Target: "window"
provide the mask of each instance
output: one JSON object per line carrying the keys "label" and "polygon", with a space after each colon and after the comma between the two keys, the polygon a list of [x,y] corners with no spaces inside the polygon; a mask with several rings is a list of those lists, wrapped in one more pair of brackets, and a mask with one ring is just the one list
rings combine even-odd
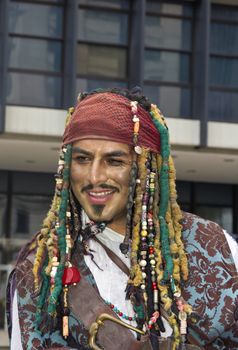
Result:
{"label": "window", "polygon": [[210,48],[210,79],[209,104],[209,119],[219,121],[223,120],[233,122],[237,121],[237,116],[238,82],[238,7],[230,6],[212,5],[211,19]]}
{"label": "window", "polygon": [[128,14],[128,1],[100,1],[84,1],[80,2],[79,10],[78,14],[79,18],[78,25],[78,39],[77,62],[77,85],[78,91],[84,91],[86,86],[89,91],[91,87],[95,88],[102,87],[108,88],[114,86],[127,86],[127,52],[129,31]]}
{"label": "window", "polygon": [[147,1],[147,9],[145,29],[145,56],[144,73],[145,93],[156,103],[158,102],[160,108],[165,111],[167,116],[174,117],[191,117],[191,83],[192,81],[190,72],[192,63],[192,28],[193,8],[191,3],[177,4],[153,1]]}
{"label": "window", "polygon": [[12,228],[11,233],[12,237],[17,238],[30,238],[41,228],[43,219],[49,210],[52,199],[51,196],[27,195],[13,195],[12,200],[12,213],[11,222]]}
{"label": "window", "polygon": [[41,228],[43,220],[50,207],[52,199],[52,195],[54,188],[54,179],[52,174],[44,174],[17,172],[10,172],[0,171],[0,264],[7,264],[14,261],[20,248]]}
{"label": "window", "polygon": [[176,182],[177,198],[178,204],[179,204],[181,209],[185,211],[191,212],[191,183],[183,181],[178,181]]}
{"label": "window", "polygon": [[77,91],[91,91],[98,88],[98,87],[107,89],[108,88],[115,88],[113,87],[125,88],[127,87],[125,82],[119,82],[115,80],[102,80],[90,79],[92,78],[84,79],[82,78],[77,80]]}
{"label": "window", "polygon": [[46,106],[51,107],[55,107],[60,106],[61,100],[61,77],[54,77],[46,75],[36,74],[31,74],[20,72],[13,72],[8,75],[8,83],[7,87],[8,93],[8,104],[34,105],[45,107]]}
{"label": "window", "polygon": [[85,9],[81,9],[79,12],[78,31],[78,39],[80,40],[98,42],[119,44],[126,45],[128,40],[128,27],[127,14],[123,13],[112,12],[106,11],[101,11]]}
{"label": "window", "polygon": [[10,104],[61,108],[63,62],[62,61],[63,39],[63,19],[64,1],[51,1],[39,3],[19,1],[10,1],[9,32],[9,56],[8,65],[9,72],[8,76],[7,97],[7,103]]}
{"label": "window", "polygon": [[189,182],[181,181],[177,181],[177,186],[178,202],[182,210],[188,211],[202,217],[202,218],[216,222],[230,233],[235,233],[235,226],[236,214],[234,211],[235,206],[236,206],[234,196],[235,190],[232,185],[224,184],[200,183]]}
{"label": "window", "polygon": [[[181,116],[186,117],[190,117],[191,107],[191,93],[190,89],[177,86],[162,86],[164,85],[159,86],[155,84],[151,85],[153,84],[144,86],[144,91],[145,95],[149,96],[152,102],[159,101],[159,106],[161,110],[166,112],[166,116],[170,116],[177,117]],[[173,101],[173,103],[170,102]]]}
{"label": "window", "polygon": [[4,224],[6,212],[7,199],[7,195],[5,194],[0,193],[0,237],[4,235]]}
{"label": "window", "polygon": [[196,184],[195,191],[195,204],[194,213],[201,216],[206,219],[217,222],[219,224],[229,232],[232,233],[233,231],[233,213],[232,204],[232,185],[214,184],[207,184]]}
{"label": "window", "polygon": [[77,71],[79,75],[83,75],[100,76],[116,78],[126,78],[126,50],[121,48],[104,46],[102,45],[99,46],[86,44],[82,44],[78,46],[78,62]]}
{"label": "window", "polygon": [[80,4],[83,5],[87,5],[99,7],[115,9],[128,9],[129,5],[129,1],[127,0],[80,0]]}

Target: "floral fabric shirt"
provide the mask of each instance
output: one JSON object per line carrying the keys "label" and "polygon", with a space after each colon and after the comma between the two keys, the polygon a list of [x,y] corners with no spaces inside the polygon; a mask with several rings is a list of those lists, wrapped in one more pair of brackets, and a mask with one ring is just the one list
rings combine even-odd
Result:
{"label": "floral fabric shirt", "polygon": [[[183,296],[199,316],[199,321],[196,325],[189,324],[189,332],[201,347],[206,350],[238,350],[238,275],[231,252],[222,228],[212,222],[200,218],[192,214],[184,213],[183,224],[183,239],[188,256],[189,266],[189,278],[183,287]],[[37,298],[33,290],[32,259],[26,259],[23,263],[17,266],[10,277],[8,288],[8,321],[10,337],[12,326],[12,302],[15,289],[17,290],[18,304],[18,315],[21,334],[21,341],[23,350],[64,349],[89,349],[88,340],[88,331],[79,319],[74,316],[72,312],[69,317],[70,335],[67,341],[62,338],[60,330],[61,320],[50,328],[45,326],[46,322],[42,321],[41,327],[42,335],[35,330],[34,319]],[[79,247],[76,253],[78,266],[81,272],[93,286],[97,289],[94,278],[85,262]]]}

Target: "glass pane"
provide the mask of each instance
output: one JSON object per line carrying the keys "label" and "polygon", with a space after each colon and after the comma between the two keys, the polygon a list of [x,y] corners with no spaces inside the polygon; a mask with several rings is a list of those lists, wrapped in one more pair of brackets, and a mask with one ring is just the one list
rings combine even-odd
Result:
{"label": "glass pane", "polygon": [[154,12],[166,14],[186,16],[191,16],[192,14],[192,6],[190,5],[186,5],[174,4],[164,3],[160,1],[155,0],[153,1],[149,1],[147,0],[146,3],[146,11],[150,12]]}
{"label": "glass pane", "polygon": [[233,6],[226,6],[212,5],[212,8],[211,15],[213,19],[221,19],[238,21],[238,8]]}
{"label": "glass pane", "polygon": [[159,51],[145,50],[145,79],[172,82],[189,82],[190,54],[184,54]]}
{"label": "glass pane", "polygon": [[121,48],[112,48],[104,46],[96,46],[84,44],[79,44],[78,49],[78,55],[77,74],[83,74],[98,75],[111,77],[126,78],[126,50]]}
{"label": "glass pane", "polygon": [[12,199],[12,215],[11,219],[12,227],[12,237],[17,238],[29,238],[37,232],[42,227],[42,223],[44,218],[49,210],[52,199],[51,197],[39,196],[28,196],[14,195]]}
{"label": "glass pane", "polygon": [[238,25],[228,24],[212,23],[211,26],[211,37],[210,41],[211,47],[211,52],[214,53],[220,53],[229,55],[231,54],[238,55]]}
{"label": "glass pane", "polygon": [[233,221],[232,208],[228,208],[212,206],[196,206],[194,213],[206,219],[213,221],[217,223],[229,232],[231,232],[232,234],[233,228]]}
{"label": "glass pane", "polygon": [[7,192],[7,186],[8,180],[7,171],[0,171],[0,192]]}
{"label": "glass pane", "polygon": [[49,195],[53,195],[55,183],[53,174],[36,173],[26,172],[13,172],[12,175],[12,189],[13,193],[22,194],[34,194]]}
{"label": "glass pane", "polygon": [[64,1],[66,0],[41,0],[41,2],[45,1],[49,3],[49,2],[52,3],[64,4]]}
{"label": "glass pane", "polygon": [[7,103],[11,104],[24,105],[35,106],[50,107],[61,108],[61,77],[55,77],[39,75],[16,73],[8,73],[8,84]]}
{"label": "glass pane", "polygon": [[214,57],[210,58],[210,85],[221,86],[234,87],[238,87],[238,59],[226,58],[221,58]]}
{"label": "glass pane", "polygon": [[79,9],[78,34],[78,39],[82,40],[99,42],[108,43],[123,44],[127,44],[128,40],[128,22],[127,24],[128,15],[112,12],[107,12]]}
{"label": "glass pane", "polygon": [[9,32],[13,33],[22,34],[28,34],[41,36],[45,36],[57,38],[61,38],[63,31],[63,10],[61,7],[46,5],[35,4],[14,2],[10,2],[9,27]]}
{"label": "glass pane", "polygon": [[196,184],[195,191],[195,200],[197,204],[210,204],[215,205],[213,204],[220,205],[232,205],[232,187],[231,185],[204,183],[202,184]]}
{"label": "glass pane", "polygon": [[158,48],[167,48],[178,49],[191,50],[191,29],[192,31],[191,21],[171,18],[167,18],[151,16],[146,16],[145,37],[145,45],[148,46]]}
{"label": "glass pane", "polygon": [[149,97],[152,102],[156,103],[165,115],[165,116],[174,117],[191,118],[191,94],[189,89],[177,87],[145,85],[144,90],[145,95]]}
{"label": "glass pane", "polygon": [[6,211],[7,200],[7,196],[3,194],[0,194],[0,237],[5,235],[4,228],[5,217]]}
{"label": "glass pane", "polygon": [[13,68],[28,69],[33,69],[54,72],[60,72],[61,68],[61,43],[57,42],[42,40],[19,38],[10,38],[9,67]]}
{"label": "glass pane", "polygon": [[104,89],[117,87],[122,88],[127,88],[127,83],[125,82],[112,81],[102,80],[83,79],[82,79],[80,78],[81,79],[77,79],[77,91],[80,92],[89,92],[95,89],[100,88],[106,88]]}
{"label": "glass pane", "polygon": [[210,91],[209,93],[208,104],[209,116],[209,120],[220,121],[224,121],[237,122],[238,99],[238,93],[236,92],[214,91]]}
{"label": "glass pane", "polygon": [[191,193],[191,184],[190,182],[178,181],[177,180],[176,185],[178,197],[178,202],[179,204],[184,203],[190,203]]}
{"label": "glass pane", "polygon": [[127,0],[80,0],[80,5],[92,5],[100,7],[104,7],[122,9],[128,9],[129,7],[129,1]]}

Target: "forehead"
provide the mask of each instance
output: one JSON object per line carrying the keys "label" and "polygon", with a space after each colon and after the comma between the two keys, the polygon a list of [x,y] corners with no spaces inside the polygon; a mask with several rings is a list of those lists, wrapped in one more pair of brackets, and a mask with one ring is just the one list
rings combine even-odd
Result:
{"label": "forehead", "polygon": [[125,144],[105,139],[100,139],[91,138],[87,139],[79,140],[75,142],[72,144],[73,152],[77,152],[84,151],[94,154],[99,154],[104,155],[116,152],[120,152],[126,156],[126,155],[131,156],[132,152],[132,151],[131,147]]}

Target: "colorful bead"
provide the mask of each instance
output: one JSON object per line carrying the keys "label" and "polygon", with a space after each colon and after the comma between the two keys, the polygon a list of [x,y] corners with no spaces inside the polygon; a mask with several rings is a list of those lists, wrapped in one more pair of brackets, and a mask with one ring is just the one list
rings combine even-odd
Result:
{"label": "colorful bead", "polygon": [[133,321],[137,320],[136,319],[136,315],[135,315],[132,317],[125,314],[116,307],[115,308],[114,304],[110,303],[110,302],[105,300],[105,303],[118,315],[122,318],[126,320]]}
{"label": "colorful bead", "polygon": [[139,264],[141,267],[145,267],[147,265],[147,261],[143,259],[143,260],[140,261]]}
{"label": "colorful bead", "polygon": [[75,266],[65,267],[64,272],[62,278],[62,284],[65,285],[69,285],[74,284],[79,282],[81,278],[79,271]]}

